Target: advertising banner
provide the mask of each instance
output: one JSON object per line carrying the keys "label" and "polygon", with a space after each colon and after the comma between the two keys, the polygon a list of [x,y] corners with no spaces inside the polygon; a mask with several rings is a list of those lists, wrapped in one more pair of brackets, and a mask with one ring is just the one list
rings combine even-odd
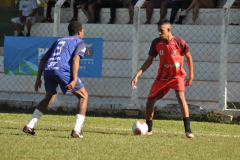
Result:
{"label": "advertising banner", "polygon": [[[37,75],[38,67],[40,61],[42,57],[54,43],[54,42],[61,37],[16,37],[6,36],[4,43],[4,70],[6,75]],[[79,77],[94,78],[102,78],[102,64],[103,42],[103,38],[84,38],[86,45],[86,51],[83,59],[80,60],[80,63],[78,75]]]}

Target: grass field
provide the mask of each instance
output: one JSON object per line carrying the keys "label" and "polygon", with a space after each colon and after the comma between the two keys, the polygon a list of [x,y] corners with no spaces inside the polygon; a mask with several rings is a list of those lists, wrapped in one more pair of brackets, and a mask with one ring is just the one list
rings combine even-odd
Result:
{"label": "grass field", "polygon": [[74,126],[75,115],[65,115],[47,114],[42,117],[35,126],[36,132],[35,136],[27,135],[21,131],[30,118],[32,114],[16,113],[0,113],[0,160],[11,159],[98,159],[172,159],[239,159],[240,155],[240,126],[237,124],[227,124],[208,122],[203,122],[191,121],[191,128],[195,135],[195,139],[189,139],[185,138],[183,124],[182,120],[154,120],[153,129],[153,136],[134,136],[131,129],[133,123],[139,120],[146,121],[143,119],[104,117],[86,117],[83,128],[85,139],[79,139],[71,138],[70,133]]}

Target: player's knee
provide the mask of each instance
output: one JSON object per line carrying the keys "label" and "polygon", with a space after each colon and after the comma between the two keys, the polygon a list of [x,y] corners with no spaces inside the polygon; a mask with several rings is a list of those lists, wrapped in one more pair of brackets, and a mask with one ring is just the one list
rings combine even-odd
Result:
{"label": "player's knee", "polygon": [[179,93],[176,93],[177,98],[179,98],[177,99],[181,101],[185,100],[185,97],[183,92],[178,92]]}
{"label": "player's knee", "polygon": [[31,24],[31,20],[29,19],[27,19],[27,23]]}
{"label": "player's knee", "polygon": [[195,5],[195,7],[199,8],[202,4],[200,1],[197,1]]}
{"label": "player's knee", "polygon": [[49,103],[52,103],[54,101],[55,97],[55,95],[51,95],[47,94],[45,98],[47,98],[45,99],[49,101]]}
{"label": "player's knee", "polygon": [[83,97],[84,99],[88,99],[89,94],[88,96],[88,92],[85,91]]}
{"label": "player's knee", "polygon": [[11,22],[14,26],[16,23],[12,20],[11,21]]}
{"label": "player's knee", "polygon": [[82,91],[78,91],[73,93],[79,98],[77,99],[88,99],[88,93],[84,90]]}
{"label": "player's knee", "polygon": [[146,108],[152,108],[153,105],[154,107],[155,101],[151,100],[150,100],[148,100],[146,104]]}

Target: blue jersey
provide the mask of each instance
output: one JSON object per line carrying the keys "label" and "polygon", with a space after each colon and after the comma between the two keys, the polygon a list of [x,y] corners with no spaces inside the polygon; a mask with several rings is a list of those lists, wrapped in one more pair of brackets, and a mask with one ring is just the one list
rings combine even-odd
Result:
{"label": "blue jersey", "polygon": [[44,65],[44,75],[54,75],[65,74],[70,75],[71,73],[72,60],[75,54],[79,55],[81,59],[82,58],[83,58],[85,53],[86,47],[86,45],[84,41],[79,38],[75,36],[69,36],[57,40],[52,46],[45,54],[44,56],[48,57],[48,59],[46,63]]}

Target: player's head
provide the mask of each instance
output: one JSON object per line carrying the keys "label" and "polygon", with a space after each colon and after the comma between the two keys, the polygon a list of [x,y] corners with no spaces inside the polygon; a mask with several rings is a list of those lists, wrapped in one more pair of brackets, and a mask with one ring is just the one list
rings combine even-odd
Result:
{"label": "player's head", "polygon": [[81,39],[83,39],[84,35],[84,29],[81,23],[77,21],[75,21],[71,22],[68,26],[69,36],[76,36],[80,38]]}
{"label": "player's head", "polygon": [[160,37],[165,40],[169,40],[169,38],[171,35],[171,25],[169,21],[165,19],[161,20],[158,24],[158,29]]}

